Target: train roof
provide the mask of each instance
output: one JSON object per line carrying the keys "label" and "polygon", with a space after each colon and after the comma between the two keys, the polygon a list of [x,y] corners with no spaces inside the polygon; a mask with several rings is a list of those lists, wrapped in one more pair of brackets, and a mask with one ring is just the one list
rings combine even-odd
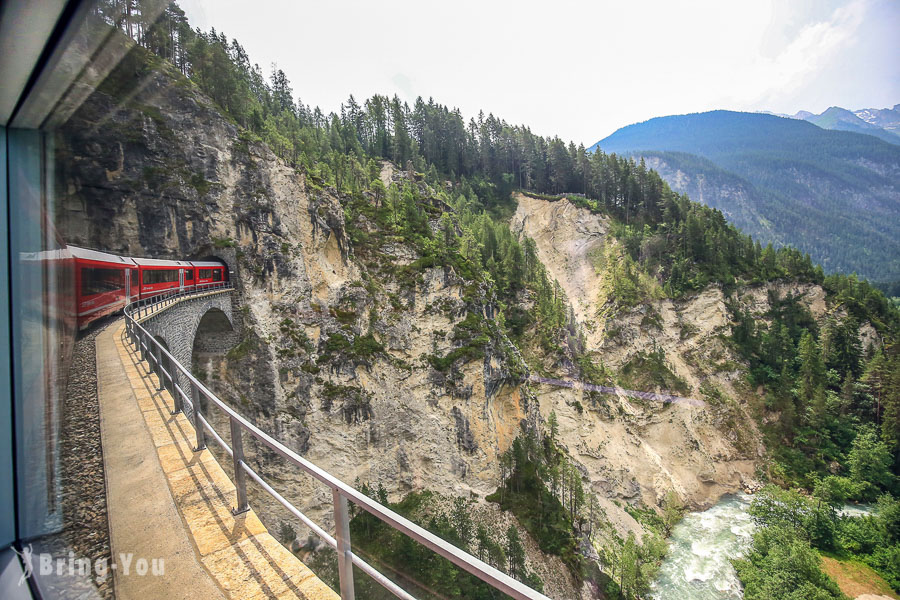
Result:
{"label": "train roof", "polygon": [[225,267],[226,265],[221,262],[213,261],[190,261],[190,264],[195,267]]}
{"label": "train roof", "polygon": [[19,261],[41,261],[62,260],[71,259],[72,255],[68,248],[63,248],[61,249],[56,249],[33,252],[19,252]]}
{"label": "train roof", "polygon": [[180,267],[184,268],[192,266],[188,261],[158,259],[146,258],[138,258],[134,257],[130,259],[136,264],[140,266],[153,267],[169,267],[173,268]]}
{"label": "train roof", "polygon": [[111,263],[134,266],[135,261],[132,259],[90,249],[87,249],[69,245],[67,248],[74,258],[80,259]]}
{"label": "train roof", "polygon": [[66,249],[70,252],[72,256],[79,259],[133,266],[136,265],[150,267],[170,267],[174,268],[179,267],[183,268],[196,267],[219,267],[228,268],[223,262],[213,261],[194,261],[172,260],[132,257],[124,257],[95,250],[68,245]]}

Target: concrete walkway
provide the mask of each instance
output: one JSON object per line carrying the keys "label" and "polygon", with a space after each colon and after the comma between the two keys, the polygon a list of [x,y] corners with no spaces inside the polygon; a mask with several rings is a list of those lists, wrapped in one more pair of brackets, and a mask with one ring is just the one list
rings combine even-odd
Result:
{"label": "concrete walkway", "polygon": [[[124,340],[124,326],[121,320],[100,333],[96,339],[98,382],[113,561],[119,564],[114,572],[116,596],[123,599],[288,598],[315,600],[338,600],[338,596],[315,576],[304,564],[270,535],[252,510],[236,517],[230,511],[235,502],[235,488],[208,449],[195,454],[193,428],[183,414],[170,415],[174,403],[167,391],[156,392],[157,379]],[[165,575],[138,574],[135,567],[137,559],[164,559]],[[126,575],[121,554],[133,553],[133,561]]]}

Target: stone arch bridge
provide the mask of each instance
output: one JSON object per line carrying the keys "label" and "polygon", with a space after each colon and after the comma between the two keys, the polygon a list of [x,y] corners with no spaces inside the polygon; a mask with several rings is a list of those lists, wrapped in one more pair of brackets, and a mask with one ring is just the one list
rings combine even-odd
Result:
{"label": "stone arch bridge", "polygon": [[[239,323],[235,319],[232,298],[233,287],[178,298],[169,305],[159,306],[149,315],[137,319],[143,328],[157,339],[181,365],[190,370],[194,351],[224,353],[237,344],[240,338]],[[184,390],[189,390],[189,382],[178,372],[177,383]],[[174,371],[166,367],[169,374]]]}

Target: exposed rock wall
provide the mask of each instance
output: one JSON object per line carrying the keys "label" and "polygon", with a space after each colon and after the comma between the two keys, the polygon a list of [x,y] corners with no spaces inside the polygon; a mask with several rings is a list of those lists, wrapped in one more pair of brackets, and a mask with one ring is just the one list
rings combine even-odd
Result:
{"label": "exposed rock wall", "polygon": [[[691,393],[701,399],[700,386],[705,383],[719,386],[729,398],[729,407],[653,404],[611,395],[602,396],[572,389],[541,386],[538,391],[543,416],[554,410],[559,418],[561,440],[585,467],[592,486],[608,513],[622,529],[637,529],[637,523],[609,500],[658,504],[669,489],[675,489],[686,503],[696,506],[708,506],[724,493],[735,491],[753,479],[756,461],[762,451],[752,423],[732,384],[739,379],[741,366],[718,337],[730,329],[730,320],[721,291],[712,287],[686,301],[656,300],[609,317],[602,301],[603,270],[597,266],[596,254],[603,251],[609,232],[605,218],[563,200],[554,202],[518,195],[518,209],[513,219],[513,230],[536,241],[539,257],[570,298],[575,314],[584,331],[587,349],[594,361],[618,370],[638,353],[653,348],[661,348],[673,373],[687,382]],[[750,433],[740,436],[722,425],[725,411]],[[711,365],[724,363],[728,366],[721,371]]]}
{"label": "exposed rock wall", "polygon": [[[503,359],[487,351],[485,358],[463,365],[460,378],[451,383],[427,366],[426,355],[446,352],[453,346],[449,334],[468,311],[463,299],[465,282],[439,268],[425,270],[413,285],[387,276],[376,285],[368,284],[345,231],[343,210],[336,192],[308,184],[305,176],[277,159],[265,145],[244,135],[188,82],[154,70],[144,76],[136,94],[121,99],[105,88],[88,99],[57,137],[57,212],[65,229],[59,233],[70,243],[125,255],[176,258],[222,257],[228,262],[236,285],[233,320],[242,337],[224,356],[207,353],[202,342],[193,361],[197,372],[218,395],[281,441],[345,481],[385,485],[394,501],[410,490],[429,489],[449,496],[472,495],[482,498],[496,489],[500,479],[498,456],[518,434],[521,421],[538,419],[537,405],[515,385],[505,383]],[[331,521],[331,493],[248,439],[244,441],[249,461],[301,510],[327,526]],[[384,349],[362,357],[330,350],[336,335],[352,341],[370,334]],[[272,498],[251,486],[251,500],[271,528],[289,518]],[[381,249],[396,267],[410,261],[409,250],[398,243]],[[212,412],[207,418],[227,437],[227,420]],[[387,165],[382,176],[388,181],[404,174]]]}
{"label": "exposed rock wall", "polygon": [[[609,500],[658,504],[668,489],[674,489],[689,506],[708,506],[724,493],[736,491],[752,483],[763,449],[752,412],[762,397],[745,383],[746,365],[725,342],[733,321],[722,290],[713,286],[683,300],[649,300],[640,305],[611,315],[602,292],[605,273],[596,258],[609,240],[606,220],[564,200],[552,202],[519,194],[517,211],[511,223],[515,232],[535,240],[539,257],[568,295],[576,318],[584,330],[587,349],[594,361],[618,371],[642,352],[655,348],[664,354],[668,368],[686,385],[686,395],[705,401],[703,408],[684,404],[664,406],[615,396],[600,396],[573,389],[539,386],[540,411],[546,418],[552,409],[558,416],[561,440],[584,467],[602,506],[622,531],[639,527],[628,515]],[[769,308],[769,292],[799,295],[817,321],[823,322],[833,312],[826,306],[824,290],[820,286],[777,283],[741,288],[733,296],[738,306],[763,320]],[[872,343],[871,326],[865,323],[860,330],[863,344]]]}
{"label": "exposed rock wall", "polygon": [[[683,301],[655,300],[612,316],[598,293],[604,278],[595,258],[609,240],[609,222],[563,200],[553,203],[521,196],[512,229],[535,240],[539,257],[567,294],[593,360],[619,370],[648,348],[662,348],[670,369],[705,406],[663,405],[572,389],[523,385],[512,373],[519,351],[501,336],[453,377],[430,366],[428,358],[453,349],[452,330],[474,309],[491,321],[496,310],[484,293],[449,270],[425,267],[410,281],[397,275],[417,257],[411,249],[390,239],[379,250],[380,272],[356,254],[346,229],[342,199],[336,191],[315,185],[225,118],[187,82],[157,70],[145,75],[137,94],[117,101],[114,93],[98,92],[85,103],[58,138],[58,209],[67,242],[129,255],[174,258],[224,257],[236,284],[232,320],[241,337],[224,355],[201,341],[193,358],[198,373],[226,401],[291,448],[347,482],[383,483],[392,501],[413,490],[429,489],[443,495],[482,498],[496,489],[500,480],[500,458],[526,423],[535,428],[554,410],[558,416],[560,441],[577,464],[597,503],[621,532],[642,530],[623,505],[644,502],[653,506],[672,488],[690,505],[703,506],[751,481],[762,449],[748,409],[755,395],[741,383],[744,367],[721,339],[731,326],[722,291],[713,287]],[[251,441],[245,442],[249,462],[302,511],[325,525],[331,522],[331,493]],[[251,487],[251,500],[270,529],[289,517],[268,495]],[[738,300],[761,316],[768,309],[765,287],[741,290]],[[801,290],[815,315],[827,312],[820,287]],[[380,177],[385,185],[415,176],[384,163]],[[569,598],[579,595],[563,578],[553,578],[552,596]],[[225,435],[229,429],[221,415],[210,414],[210,421]],[[534,545],[528,544],[531,564],[546,563]],[[480,512],[497,510],[480,500]]]}

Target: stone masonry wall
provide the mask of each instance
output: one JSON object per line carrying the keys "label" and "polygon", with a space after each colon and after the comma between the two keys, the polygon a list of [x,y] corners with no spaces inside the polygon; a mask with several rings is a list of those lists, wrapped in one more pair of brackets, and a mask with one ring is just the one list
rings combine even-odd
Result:
{"label": "stone masonry wall", "polygon": [[[239,339],[239,332],[235,331],[235,321],[233,317],[232,293],[228,291],[194,299],[183,300],[141,323],[151,334],[162,339],[175,359],[184,366],[190,369],[194,344],[201,321],[208,312],[214,310],[224,315],[231,327],[232,331],[200,332],[202,351],[225,352]],[[178,385],[185,391],[189,390],[188,381],[181,375],[178,379]]]}

